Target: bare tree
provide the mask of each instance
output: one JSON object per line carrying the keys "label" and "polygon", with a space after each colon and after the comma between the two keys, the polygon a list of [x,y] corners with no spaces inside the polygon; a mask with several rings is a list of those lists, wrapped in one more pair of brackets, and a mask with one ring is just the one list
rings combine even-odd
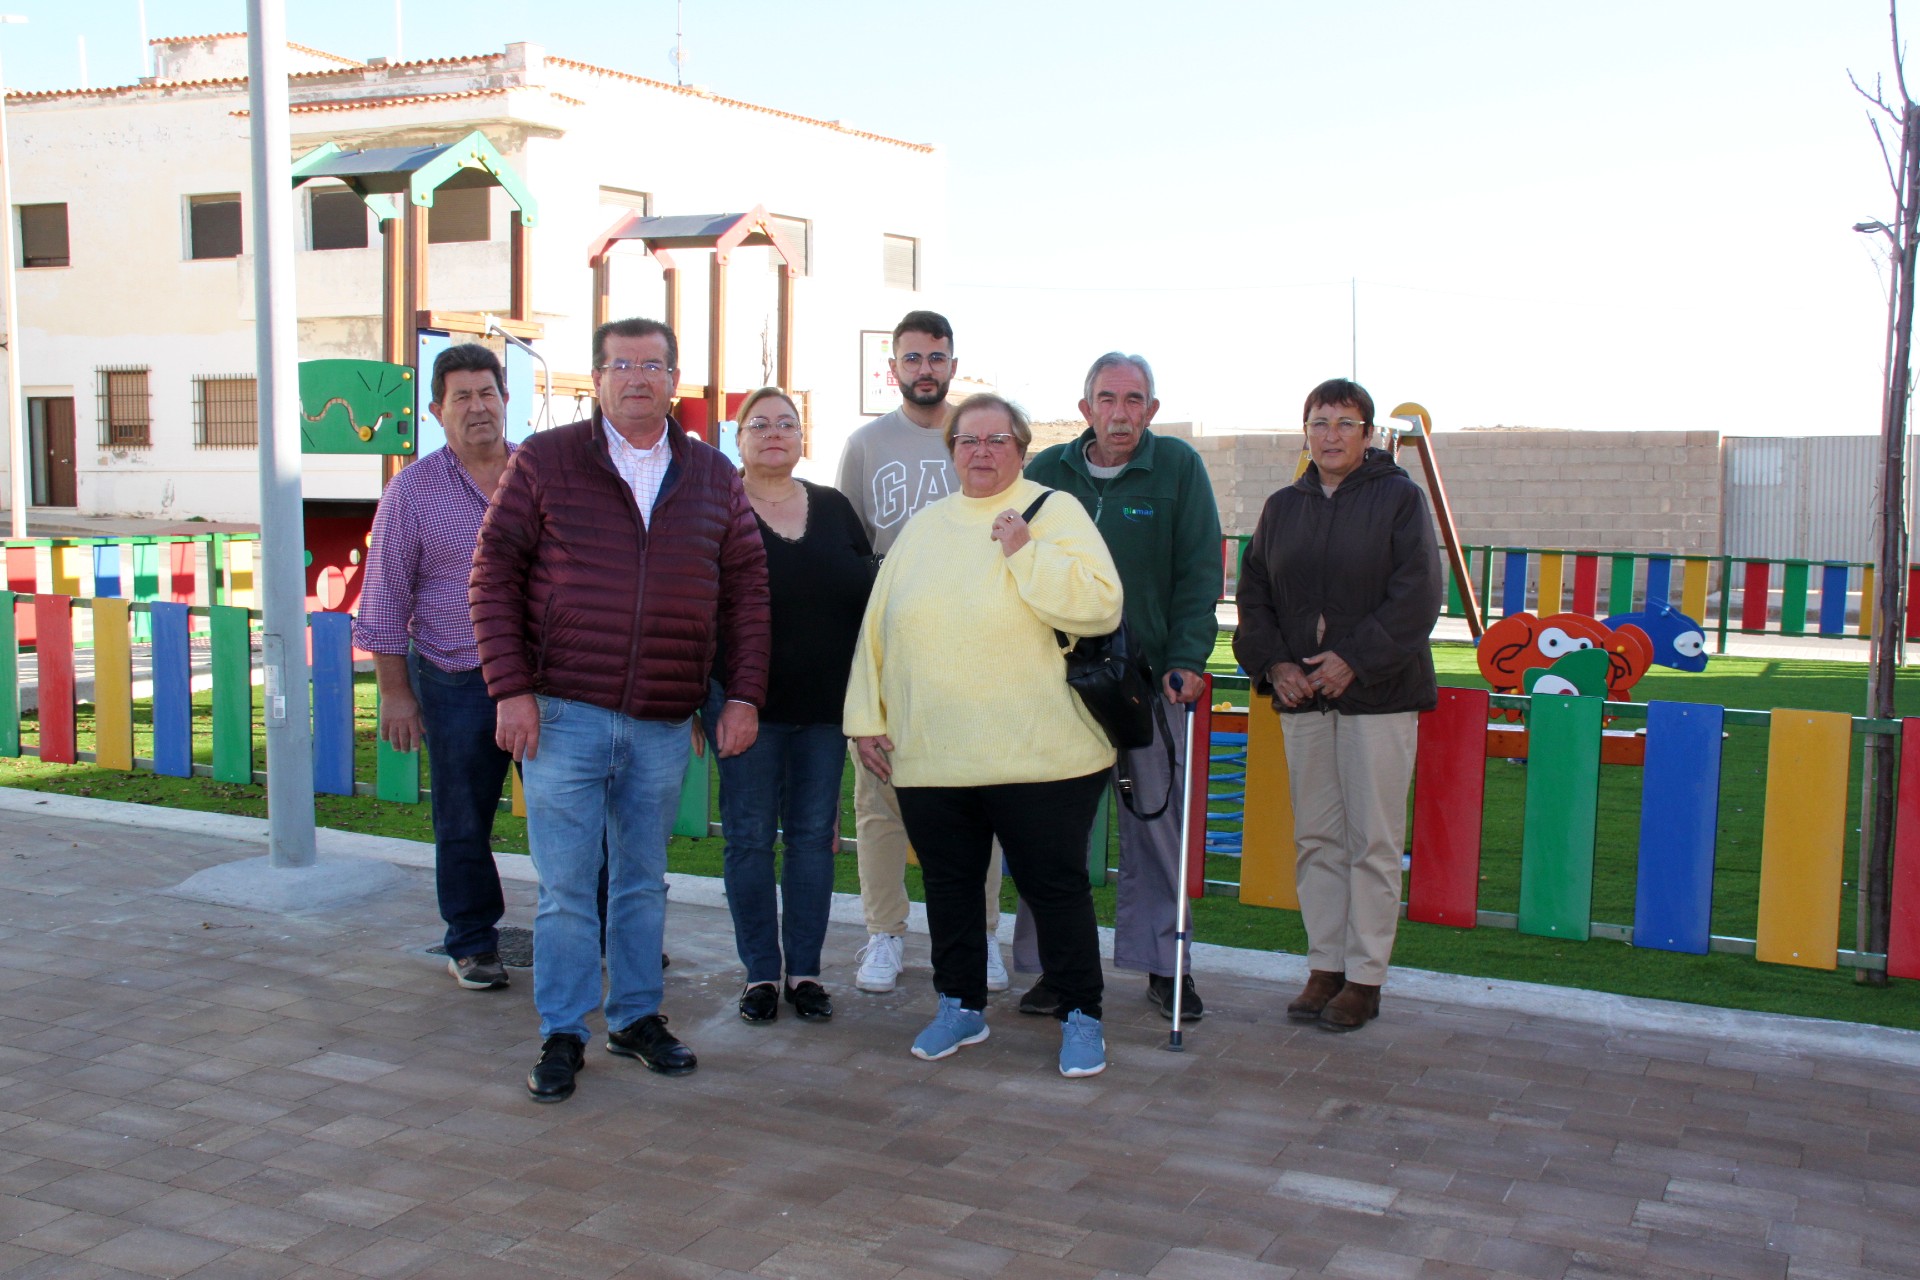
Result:
{"label": "bare tree", "polygon": [[[1904,626],[1907,554],[1905,445],[1912,383],[1911,354],[1916,259],[1920,257],[1920,109],[1911,98],[1904,77],[1904,50],[1899,34],[1897,4],[1890,0],[1889,14],[1896,102],[1889,102],[1882,78],[1876,75],[1871,92],[1849,73],[1850,82],[1869,104],[1868,119],[1879,145],[1894,198],[1894,220],[1861,222],[1853,229],[1886,236],[1892,270],[1885,352],[1877,535],[1875,550],[1877,600],[1871,639],[1867,715],[1884,721],[1894,718],[1894,686]],[[1885,955],[1890,917],[1890,879],[1898,778],[1895,743],[1889,735],[1875,734],[1867,737],[1856,923],[1857,951]],[[1856,981],[1878,985],[1888,981],[1884,970],[1856,969]],[[1898,135],[1897,160],[1889,136]]]}

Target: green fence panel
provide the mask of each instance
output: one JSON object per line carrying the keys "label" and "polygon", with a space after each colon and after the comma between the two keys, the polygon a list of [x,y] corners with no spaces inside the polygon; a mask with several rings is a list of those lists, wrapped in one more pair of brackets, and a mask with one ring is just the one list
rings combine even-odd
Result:
{"label": "green fence panel", "polygon": [[248,610],[234,606],[215,606],[210,611],[212,683],[213,777],[220,782],[251,783],[254,765],[253,738],[253,691]]}
{"label": "green fence panel", "polygon": [[1781,611],[1781,634],[1795,636],[1805,635],[1809,576],[1809,568],[1806,562],[1787,562],[1784,566]]}
{"label": "green fence panel", "polygon": [[400,752],[381,739],[377,743],[375,789],[377,798],[386,801],[410,804],[418,804],[421,797],[421,755],[420,751]]}
{"label": "green fence panel", "polygon": [[1589,937],[1604,700],[1590,697],[1535,696],[1528,711],[1528,755],[1518,927],[1523,933],[1585,941]]}
{"label": "green fence panel", "polygon": [[1603,617],[1633,612],[1636,557],[1629,555],[1615,555],[1611,557],[1608,597]]}
{"label": "green fence panel", "polygon": [[15,620],[16,595],[10,591],[0,591],[0,756],[17,758],[20,754],[19,685],[18,647]]}
{"label": "green fence panel", "polygon": [[1096,887],[1105,885],[1110,881],[1107,859],[1112,816],[1113,794],[1110,786],[1103,793],[1097,809],[1088,847],[1088,870],[1091,883]]}
{"label": "green fence panel", "polygon": [[1449,565],[1447,576],[1447,599],[1446,614],[1450,617],[1463,617],[1465,612],[1464,605],[1456,576]]}
{"label": "green fence panel", "polygon": [[678,810],[672,830],[673,835],[694,838],[703,838],[708,835],[711,806],[711,777],[710,758],[708,754],[695,754],[690,751],[683,781]]}
{"label": "green fence panel", "polygon": [[[152,542],[134,543],[130,548],[132,583],[131,599],[137,602],[151,602],[159,597],[160,546]],[[132,614],[133,638],[136,643],[148,643],[151,639],[149,612],[142,611]]]}

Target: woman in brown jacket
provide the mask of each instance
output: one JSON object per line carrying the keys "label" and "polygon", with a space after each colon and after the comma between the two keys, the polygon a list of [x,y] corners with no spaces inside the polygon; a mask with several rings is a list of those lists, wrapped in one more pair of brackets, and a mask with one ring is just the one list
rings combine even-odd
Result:
{"label": "woman in brown jacket", "polygon": [[1305,402],[1304,427],[1311,463],[1299,480],[1269,497],[1244,556],[1239,586],[1235,658],[1281,714],[1294,816],[1297,890],[1309,943],[1309,982],[1288,1008],[1288,1017],[1338,1031],[1356,1030],[1376,1015],[1398,921],[1406,800],[1413,767],[1418,713],[1436,705],[1437,691],[1428,639],[1441,607],[1443,586],[1432,521],[1423,492],[1385,450],[1372,447],[1374,405],[1357,383],[1334,379],[1315,388]]}

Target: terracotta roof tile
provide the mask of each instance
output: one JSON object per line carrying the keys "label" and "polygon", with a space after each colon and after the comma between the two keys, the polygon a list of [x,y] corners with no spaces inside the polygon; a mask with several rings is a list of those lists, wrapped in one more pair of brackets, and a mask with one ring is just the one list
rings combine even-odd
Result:
{"label": "terracotta roof tile", "polygon": [[[536,86],[513,86],[439,93],[380,95],[343,99],[322,99],[291,103],[290,113],[297,114],[333,112],[361,109],[376,109],[393,105],[429,103],[499,96],[518,91],[548,92],[553,99],[566,105],[585,105],[581,100]],[[251,111],[243,109],[230,112],[233,117],[247,117]]]}

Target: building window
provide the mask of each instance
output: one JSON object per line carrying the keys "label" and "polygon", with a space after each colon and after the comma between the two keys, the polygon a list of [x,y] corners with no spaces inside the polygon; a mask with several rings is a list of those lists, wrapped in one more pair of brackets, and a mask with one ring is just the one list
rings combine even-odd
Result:
{"label": "building window", "polygon": [[99,405],[99,443],[105,447],[147,447],[151,445],[150,399],[148,386],[149,370],[144,367],[119,367],[98,369]]}
{"label": "building window", "polygon": [[365,248],[369,244],[368,211],[361,198],[350,189],[343,187],[318,187],[309,192],[310,247],[314,250]]}
{"label": "building window", "polygon": [[[768,219],[774,230],[779,233],[797,256],[793,265],[798,276],[807,276],[811,274],[811,224],[809,220],[773,214]],[[775,270],[779,269],[780,257],[777,253],[770,254]]]}
{"label": "building window", "polygon": [[195,441],[196,447],[254,447],[258,444],[256,379],[249,376],[199,377],[194,378]]}
{"label": "building window", "polygon": [[237,193],[189,196],[189,257],[193,259],[221,259],[239,257],[243,251],[241,198]]}
{"label": "building window", "polygon": [[475,187],[450,189],[442,187],[433,194],[435,202],[429,209],[429,243],[488,241],[491,237],[490,226],[491,187]]}
{"label": "building window", "polygon": [[633,190],[602,186],[600,190],[600,202],[604,215],[604,223],[610,226],[614,219],[625,213],[637,214],[641,216],[650,216],[652,212],[652,197],[650,193]]}
{"label": "building window", "polygon": [[913,291],[919,289],[918,241],[914,238],[889,234],[883,237],[883,280],[886,287]]}
{"label": "building window", "polygon": [[20,265],[26,268],[70,266],[67,215],[67,205],[63,203],[22,205],[18,207],[21,258]]}

